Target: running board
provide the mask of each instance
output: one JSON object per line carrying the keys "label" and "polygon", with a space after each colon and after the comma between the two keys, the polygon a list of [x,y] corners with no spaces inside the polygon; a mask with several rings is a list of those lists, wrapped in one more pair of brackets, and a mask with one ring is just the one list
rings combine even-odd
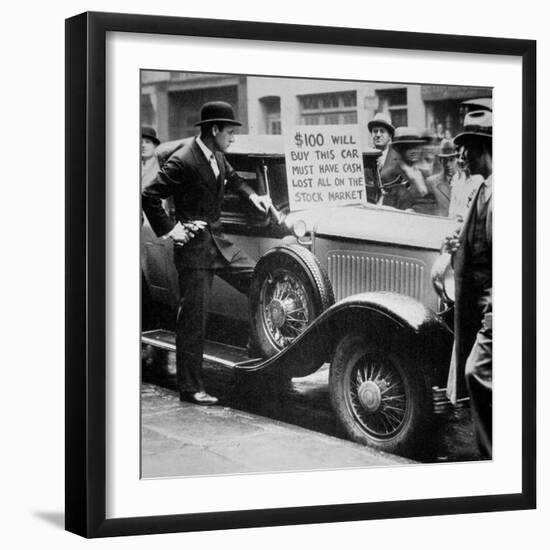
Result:
{"label": "running board", "polygon": [[[205,342],[205,352],[202,357],[208,361],[225,367],[232,368],[236,366],[261,363],[262,359],[249,359],[246,348],[239,347],[212,341],[207,339]],[[141,338],[142,344],[150,345],[156,348],[168,351],[175,352],[176,348],[175,341],[175,333],[171,331],[160,329],[143,332]]]}
{"label": "running board", "polygon": [[[252,371],[265,360],[258,358],[250,359],[245,348],[220,343],[209,340],[205,340],[205,352],[202,357],[211,363],[233,369],[237,368],[241,371],[245,371],[249,369]],[[448,413],[453,410],[462,409],[469,406],[469,398],[465,398],[458,400],[457,404],[453,405],[448,399],[446,395],[446,388],[432,387],[432,394],[433,412],[437,415],[443,415]],[[142,333],[142,343],[150,345],[160,349],[175,352],[175,332],[159,329]]]}

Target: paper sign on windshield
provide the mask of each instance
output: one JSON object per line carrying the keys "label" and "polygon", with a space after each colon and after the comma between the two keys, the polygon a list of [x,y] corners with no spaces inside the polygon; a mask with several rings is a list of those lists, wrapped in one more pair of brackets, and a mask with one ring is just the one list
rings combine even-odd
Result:
{"label": "paper sign on windshield", "polygon": [[285,144],[285,155],[290,207],[291,211],[338,205],[366,203],[365,183],[359,129],[358,125],[327,125],[311,126],[296,126],[284,136]]}

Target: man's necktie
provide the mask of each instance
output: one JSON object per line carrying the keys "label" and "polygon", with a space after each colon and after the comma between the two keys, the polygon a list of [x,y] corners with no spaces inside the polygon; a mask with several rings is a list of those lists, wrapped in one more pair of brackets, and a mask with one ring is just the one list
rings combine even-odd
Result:
{"label": "man's necktie", "polygon": [[210,164],[214,173],[215,177],[218,178],[220,174],[220,171],[215,157],[214,154],[211,154],[210,157]]}

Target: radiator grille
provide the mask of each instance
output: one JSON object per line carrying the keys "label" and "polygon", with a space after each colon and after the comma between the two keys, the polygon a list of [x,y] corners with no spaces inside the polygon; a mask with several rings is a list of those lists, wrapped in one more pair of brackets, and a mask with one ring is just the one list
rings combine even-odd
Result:
{"label": "radiator grille", "polygon": [[328,255],[328,274],[334,289],[336,301],[353,294],[370,291],[390,291],[404,294],[422,301],[423,295],[423,284],[426,268],[424,262],[410,258],[398,258],[382,255],[340,252],[333,252]]}

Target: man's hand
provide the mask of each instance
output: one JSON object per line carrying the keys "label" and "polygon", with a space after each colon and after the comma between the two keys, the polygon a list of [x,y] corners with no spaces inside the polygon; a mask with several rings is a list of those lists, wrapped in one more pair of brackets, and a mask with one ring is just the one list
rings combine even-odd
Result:
{"label": "man's hand", "polygon": [[194,233],[178,222],[169,233],[164,236],[164,238],[171,238],[175,244],[183,245],[190,241],[190,239],[194,237]]}
{"label": "man's hand", "polygon": [[264,213],[267,213],[272,205],[272,201],[268,195],[264,195],[260,196],[253,192],[249,197],[251,201],[257,209]]}
{"label": "man's hand", "polygon": [[208,224],[203,220],[195,220],[190,222],[182,223],[178,222],[174,227],[164,238],[171,238],[176,245],[182,246],[189,242],[199,232],[203,230]]}
{"label": "man's hand", "polygon": [[446,237],[443,244],[443,251],[452,254],[458,250],[459,246],[459,237],[461,228],[459,225],[452,234]]}

